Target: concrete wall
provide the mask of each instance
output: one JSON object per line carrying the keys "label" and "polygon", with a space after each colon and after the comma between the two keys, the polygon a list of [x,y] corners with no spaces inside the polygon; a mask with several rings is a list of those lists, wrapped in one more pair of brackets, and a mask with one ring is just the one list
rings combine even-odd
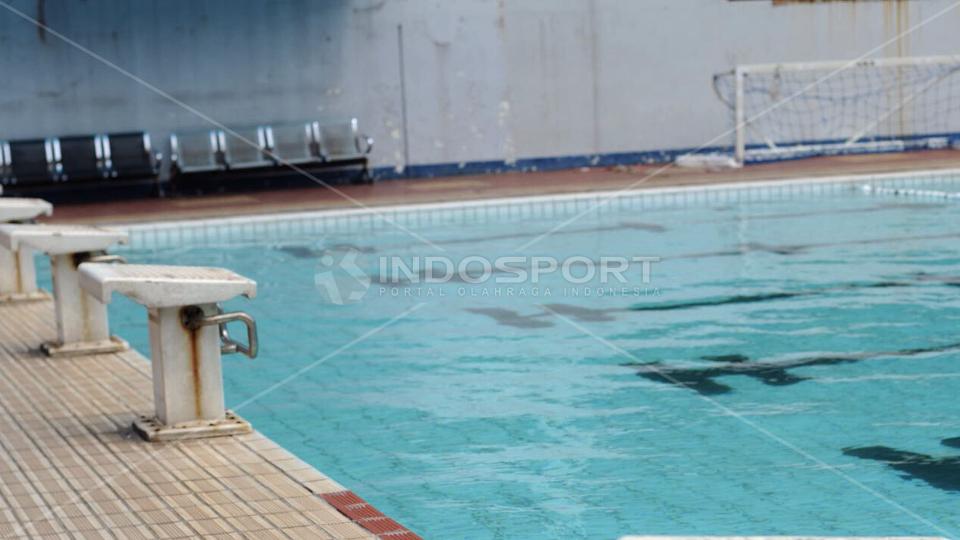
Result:
{"label": "concrete wall", "polygon": [[[742,63],[850,58],[875,49],[876,56],[960,53],[960,8],[952,10],[905,37],[894,37],[949,7],[953,0],[842,2],[774,6],[770,1],[684,0],[294,0],[13,0],[12,5],[26,16],[43,20],[52,30],[45,32],[0,5],[0,138],[139,129],[157,132],[205,126],[205,120],[106,64],[111,63],[226,125],[247,125],[261,122],[355,116],[377,141],[374,162],[381,167],[637,151],[696,146],[712,140],[727,128],[728,113],[711,92],[711,74]],[[102,61],[59,39],[53,30],[102,57]]]}

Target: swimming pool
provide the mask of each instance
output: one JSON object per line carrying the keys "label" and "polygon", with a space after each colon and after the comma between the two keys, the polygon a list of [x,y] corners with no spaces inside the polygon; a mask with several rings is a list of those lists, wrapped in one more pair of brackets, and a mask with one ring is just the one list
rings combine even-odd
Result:
{"label": "swimming pool", "polygon": [[[259,297],[226,306],[252,313],[260,324],[261,356],[253,362],[237,356],[225,358],[226,401],[255,427],[426,538],[613,538],[627,533],[666,534],[954,535],[960,528],[960,410],[954,397],[960,392],[960,202],[891,196],[857,190],[858,183],[824,183],[634,193],[590,212],[593,199],[572,197],[398,211],[389,218],[405,230],[363,214],[289,216],[136,228],[125,254],[130,261],[224,266],[259,281]],[[611,291],[594,282],[573,285],[554,272],[534,285],[472,284],[463,279],[425,286],[372,283],[360,301],[336,306],[318,285],[317,276],[350,253],[367,275],[377,275],[379,257],[536,255],[554,257],[658,256],[648,284],[633,270],[626,285]],[[143,309],[118,297],[110,307],[113,330],[144,352],[149,350]],[[955,175],[941,174],[877,183],[953,190]],[[564,228],[526,245],[579,215]]]}

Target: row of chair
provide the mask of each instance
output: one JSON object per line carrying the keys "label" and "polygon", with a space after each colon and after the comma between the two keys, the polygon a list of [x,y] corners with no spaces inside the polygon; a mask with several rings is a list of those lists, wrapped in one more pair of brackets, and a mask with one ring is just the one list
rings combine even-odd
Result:
{"label": "row of chair", "polygon": [[175,133],[170,136],[171,162],[171,176],[211,173],[218,171],[262,170],[280,167],[320,165],[333,166],[359,165],[366,178],[367,156],[373,148],[373,139],[360,133],[357,118],[346,122],[334,123],[322,123],[317,121],[256,126],[252,127]]}
{"label": "row of chair", "polygon": [[4,185],[32,185],[65,182],[83,182],[110,179],[137,179],[157,177],[159,156],[153,153],[149,134],[142,132],[134,132],[7,141],[0,141],[0,182]]}
{"label": "row of chair", "polygon": [[[367,157],[373,146],[373,140],[360,133],[357,118],[342,122],[277,123],[245,128],[181,131],[169,135],[169,178],[172,189],[188,191],[199,186],[209,189],[229,189],[237,180],[254,181],[298,174],[297,169],[311,171],[351,168],[360,172],[359,178],[368,182]],[[116,188],[124,184],[140,184],[154,186],[158,192],[163,153],[153,150],[149,133],[133,132],[0,141],[0,184],[16,195],[47,196],[49,190],[86,189],[96,194],[103,184]]]}

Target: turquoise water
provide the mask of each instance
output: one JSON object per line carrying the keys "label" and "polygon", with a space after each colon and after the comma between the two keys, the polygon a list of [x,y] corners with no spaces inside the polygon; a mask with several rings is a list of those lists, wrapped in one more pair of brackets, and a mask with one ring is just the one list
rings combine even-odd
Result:
{"label": "turquoise water", "polygon": [[[254,315],[260,324],[261,356],[252,362],[240,356],[225,357],[226,401],[258,429],[424,537],[482,539],[614,538],[624,534],[956,535],[960,529],[960,429],[960,287],[960,203],[871,196],[853,192],[826,198],[628,212],[609,209],[583,218],[522,252],[517,248],[562,220],[520,219],[416,228],[445,252],[426,247],[399,231],[319,236],[263,237],[255,243],[127,251],[130,261],[225,266],[259,281],[259,297],[229,303]],[[398,288],[374,284],[360,302],[340,306],[327,303],[313,281],[322,257],[357,249],[365,270],[375,273],[380,255],[428,255],[659,256],[649,284],[632,270],[627,294],[589,295],[553,274],[523,296],[458,282],[393,295]],[[145,310],[118,297],[111,306],[112,329],[148,352]],[[250,397],[314,363],[288,383],[251,402]]]}

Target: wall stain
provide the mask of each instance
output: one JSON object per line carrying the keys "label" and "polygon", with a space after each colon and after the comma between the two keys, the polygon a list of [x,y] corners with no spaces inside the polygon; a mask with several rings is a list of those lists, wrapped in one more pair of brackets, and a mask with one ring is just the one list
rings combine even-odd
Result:
{"label": "wall stain", "polygon": [[36,18],[37,22],[37,31],[39,40],[43,43],[46,43],[46,29],[45,0],[37,0],[36,4],[37,10],[37,14]]}

